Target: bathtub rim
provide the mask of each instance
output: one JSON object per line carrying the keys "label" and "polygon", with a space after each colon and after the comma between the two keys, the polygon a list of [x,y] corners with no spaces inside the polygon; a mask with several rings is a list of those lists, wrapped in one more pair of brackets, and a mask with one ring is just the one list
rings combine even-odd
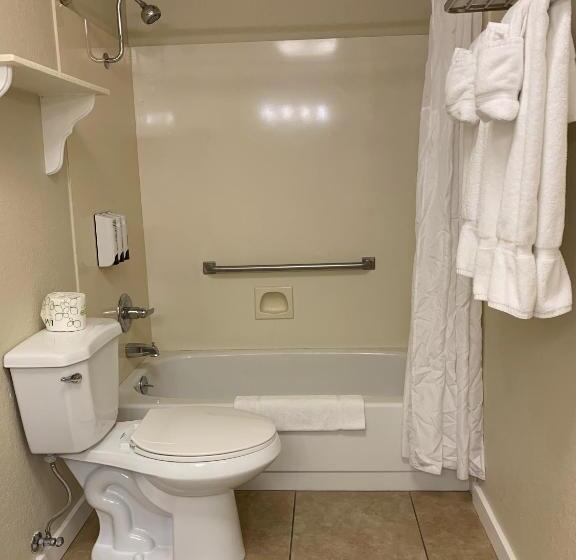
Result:
{"label": "bathtub rim", "polygon": [[[470,488],[468,481],[459,481],[454,471],[445,471],[441,477],[414,470],[396,470],[386,471],[359,471],[339,470],[329,471],[266,471],[242,488],[248,490],[329,491],[466,491]],[[406,348],[373,347],[371,348],[346,348],[342,349],[326,348],[302,349],[226,349],[174,351],[164,352],[160,360],[189,355],[204,357],[265,355],[289,354],[322,355],[352,354],[356,355],[375,354],[398,357],[406,359]],[[142,395],[135,390],[134,386],[152,359],[145,359],[135,367],[120,385],[120,414],[136,414],[140,416],[145,409],[162,406],[191,406],[195,405],[232,406],[232,402],[227,401],[218,403]],[[402,396],[378,396],[373,399],[365,395],[366,407],[378,415],[378,407],[391,407],[399,412],[403,404]],[[281,435],[292,435],[288,432]]]}
{"label": "bathtub rim", "polygon": [[[188,405],[232,406],[232,401],[224,401],[216,402],[170,397],[162,397],[140,394],[135,387],[140,377],[146,374],[149,364],[173,361],[195,356],[216,358],[221,357],[294,355],[315,356],[330,355],[328,356],[346,355],[350,356],[377,355],[401,358],[406,358],[407,349],[399,347],[372,347],[368,348],[322,348],[284,349],[280,348],[272,349],[222,349],[200,350],[176,350],[166,351],[156,358],[152,357],[144,358],[119,385],[119,409],[130,409],[142,407],[156,407],[166,405],[182,406]],[[402,400],[402,396],[370,395],[363,395],[368,405],[372,403],[395,403]]]}

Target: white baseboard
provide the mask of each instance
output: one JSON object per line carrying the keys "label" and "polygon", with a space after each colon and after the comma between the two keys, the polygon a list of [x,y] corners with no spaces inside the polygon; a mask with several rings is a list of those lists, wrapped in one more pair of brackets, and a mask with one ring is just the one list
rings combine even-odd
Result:
{"label": "white baseboard", "polygon": [[58,537],[62,536],[64,539],[64,545],[58,548],[54,547],[48,548],[36,555],[34,560],[60,560],[64,555],[86,521],[92,511],[92,507],[89,505],[84,496],[82,496],[72,508],[61,524],[57,531],[54,532],[53,536]]}
{"label": "white baseboard", "polygon": [[469,481],[459,481],[453,471],[447,471],[441,477],[417,471],[385,472],[287,472],[269,471],[261,474],[241,488],[251,490],[345,491],[415,491],[419,490],[428,491],[469,491]]}
{"label": "white baseboard", "polygon": [[478,483],[472,483],[472,491],[473,503],[483,526],[499,560],[518,560],[501,526],[498,521],[494,512],[484,492]]}

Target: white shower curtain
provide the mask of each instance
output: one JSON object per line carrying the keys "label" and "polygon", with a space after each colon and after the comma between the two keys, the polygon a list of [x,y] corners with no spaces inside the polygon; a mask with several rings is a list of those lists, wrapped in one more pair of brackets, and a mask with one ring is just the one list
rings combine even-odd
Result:
{"label": "white shower curtain", "polygon": [[403,434],[403,454],[414,468],[433,474],[441,474],[443,468],[456,469],[458,478],[464,480],[471,476],[484,479],[483,421],[483,394],[481,352],[481,304],[472,300],[470,280],[456,275],[455,262],[459,229],[459,197],[470,131],[450,119],[446,112],[444,89],[446,75],[455,47],[467,48],[481,30],[481,15],[454,15],[443,12],[444,0],[432,0],[432,10],[427,68],[421,115],[416,221],[416,250],[413,274],[411,329],[405,385]]}

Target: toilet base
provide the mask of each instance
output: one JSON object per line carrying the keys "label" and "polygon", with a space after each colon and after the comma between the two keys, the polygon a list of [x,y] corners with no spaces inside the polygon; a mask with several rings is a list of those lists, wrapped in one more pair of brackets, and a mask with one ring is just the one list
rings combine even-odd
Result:
{"label": "toilet base", "polygon": [[230,490],[221,495],[192,498],[175,498],[181,502],[175,505],[174,512],[174,541],[173,560],[187,559],[210,560],[241,560],[245,559],[245,553],[234,492]]}
{"label": "toilet base", "polygon": [[280,441],[277,435],[267,446],[252,453],[227,459],[193,463],[162,461],[145,457],[133,452],[129,445],[125,444],[126,436],[133,423],[120,423],[96,446],[82,453],[62,456],[83,489],[88,503],[97,511],[100,523],[100,532],[92,554],[92,560],[244,560],[245,554],[233,488],[239,487],[259,474],[277,457],[280,451]]}
{"label": "toilet base", "polygon": [[138,477],[138,486],[146,497],[160,509],[170,514],[172,518],[173,540],[173,560],[244,560],[245,553],[234,491],[228,490],[218,494],[190,497],[175,496],[167,493],[153,485],[146,477]]}
{"label": "toilet base", "polygon": [[172,528],[173,546],[155,546],[152,550],[139,552],[116,550],[112,544],[97,542],[92,551],[92,560],[244,560],[245,554],[235,499],[233,490],[224,494],[187,499],[178,498],[169,506],[173,509]]}
{"label": "toilet base", "polygon": [[92,550],[91,560],[173,560],[172,550],[171,547],[158,547],[151,551],[143,553],[125,552],[115,550],[112,546],[97,543]]}
{"label": "toilet base", "polygon": [[[172,504],[174,515],[172,519],[172,530],[173,546],[156,545],[150,550],[137,552],[133,550],[120,551],[114,548],[114,543],[105,538],[99,538],[92,551],[92,560],[244,560],[245,554],[233,490],[224,494],[195,498],[186,502]],[[107,514],[97,510],[101,522]]]}
{"label": "toilet base", "polygon": [[244,560],[245,554],[234,491],[227,489],[219,493],[202,496],[186,497],[169,494],[158,488],[145,476],[120,469],[67,460],[67,464],[83,486],[87,500],[97,512],[100,524],[100,532],[92,553],[92,560]]}

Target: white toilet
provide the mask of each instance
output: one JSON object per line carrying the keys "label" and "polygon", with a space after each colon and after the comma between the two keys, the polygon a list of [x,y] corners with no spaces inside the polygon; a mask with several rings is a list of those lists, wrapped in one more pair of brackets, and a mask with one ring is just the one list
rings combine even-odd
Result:
{"label": "white toilet", "polygon": [[30,449],[33,453],[62,456],[84,489],[87,500],[97,511],[100,523],[100,534],[92,553],[92,560],[242,560],[245,556],[233,490],[262,472],[280,453],[280,441],[272,422],[266,418],[225,407],[188,406],[152,409],[143,420],[117,423],[118,403],[118,338],[122,331],[117,322],[107,319],[89,319],[85,330],[74,333],[55,333],[44,330],[32,336],[5,355],[4,364],[11,372],[20,412]]}

